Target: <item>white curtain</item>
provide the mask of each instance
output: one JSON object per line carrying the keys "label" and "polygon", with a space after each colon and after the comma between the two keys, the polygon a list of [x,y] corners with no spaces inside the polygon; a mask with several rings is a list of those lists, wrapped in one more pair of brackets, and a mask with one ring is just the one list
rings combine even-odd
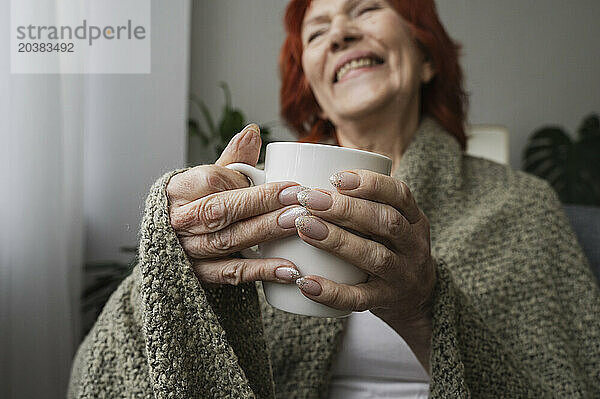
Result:
{"label": "white curtain", "polygon": [[[3,34],[0,53],[1,87],[0,120],[2,136],[0,146],[3,179],[0,191],[0,344],[0,396],[4,398],[55,398],[64,397],[72,357],[78,340],[79,322],[78,301],[83,260],[83,139],[84,75],[10,75],[10,44],[7,37]],[[10,27],[10,1],[2,2],[1,19],[3,27]],[[60,12],[49,3],[43,3],[40,12],[53,13]]]}
{"label": "white curtain", "polygon": [[[121,76],[48,74],[22,75],[10,73],[10,41],[6,33],[0,36],[0,169],[2,178],[0,186],[0,398],[64,398],[73,355],[80,341],[79,299],[84,261],[91,257],[86,253],[86,234],[88,241],[96,219],[109,220],[114,216],[116,200],[99,214],[97,206],[90,210],[85,198],[97,198],[96,192],[118,192],[121,200],[133,197],[133,209],[122,211],[133,226],[129,233],[134,240],[144,198],[150,183],[166,170],[183,166],[185,150],[185,117],[187,109],[190,0],[173,3],[152,0],[152,28],[157,37],[152,43],[152,74]],[[105,166],[114,152],[105,148],[91,148],[92,144],[110,140],[116,144],[120,138],[143,143],[143,151],[155,151],[156,155],[148,162],[148,154],[136,150],[120,156],[121,169],[112,171]],[[129,98],[132,110],[130,119],[124,120],[121,111],[122,103],[113,104],[100,100],[107,93],[116,98]],[[62,14],[70,12],[58,1],[40,3],[38,12]],[[0,23],[7,33],[10,24],[10,0],[3,0],[0,4]],[[121,226],[102,225],[105,236],[118,235]],[[123,174],[123,167],[136,162],[140,165],[133,175]],[[111,182],[118,180],[118,187],[110,187]]]}

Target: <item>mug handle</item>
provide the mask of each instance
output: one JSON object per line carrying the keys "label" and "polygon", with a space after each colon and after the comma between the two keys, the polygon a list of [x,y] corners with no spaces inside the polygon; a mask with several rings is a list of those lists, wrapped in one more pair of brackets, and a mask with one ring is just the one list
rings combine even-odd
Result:
{"label": "mug handle", "polygon": [[[228,168],[237,171],[245,175],[249,179],[251,186],[254,186],[264,184],[266,179],[265,176],[265,171],[254,167],[250,165],[242,163],[233,163],[225,166]],[[246,258],[253,259],[257,259],[262,258],[262,256],[259,248],[256,244],[256,250],[251,249],[254,247],[243,249],[239,252]]]}

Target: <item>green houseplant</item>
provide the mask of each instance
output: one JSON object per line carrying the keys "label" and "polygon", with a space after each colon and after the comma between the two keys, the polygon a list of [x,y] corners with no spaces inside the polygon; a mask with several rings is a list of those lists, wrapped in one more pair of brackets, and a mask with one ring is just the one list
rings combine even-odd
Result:
{"label": "green houseplant", "polygon": [[593,206],[600,206],[600,121],[598,115],[594,114],[586,117],[578,130],[576,139],[572,139],[560,126],[546,126],[535,131],[530,138],[523,154],[523,169],[548,181],[558,194],[563,203]]}
{"label": "green houseplant", "polygon": [[[225,148],[233,136],[239,132],[249,123],[244,114],[240,109],[233,107],[232,102],[231,93],[228,86],[225,82],[220,82],[219,85],[224,92],[225,102],[220,119],[216,124],[206,104],[197,96],[193,94],[190,95],[190,104],[199,110],[204,120],[203,127],[197,119],[189,117],[188,122],[188,130],[190,138],[195,137],[199,138],[202,145],[209,150],[211,157],[210,161],[214,162]],[[261,125],[260,130],[262,142],[259,163],[264,162],[265,150],[267,144],[271,142],[270,135],[270,128],[266,125]]]}
{"label": "green houseplant", "polygon": [[84,289],[81,296],[81,309],[82,321],[81,325],[82,331],[82,337],[88,333],[101,311],[110,296],[119,285],[131,272],[137,261],[138,247],[122,247],[119,251],[131,254],[131,260],[127,263],[112,261],[87,262],[84,266]]}

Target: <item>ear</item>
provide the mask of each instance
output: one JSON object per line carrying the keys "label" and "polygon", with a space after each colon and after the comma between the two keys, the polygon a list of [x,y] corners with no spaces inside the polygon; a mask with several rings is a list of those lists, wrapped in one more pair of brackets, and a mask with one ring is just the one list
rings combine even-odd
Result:
{"label": "ear", "polygon": [[429,59],[427,59],[423,62],[421,70],[421,79],[422,83],[426,84],[430,82],[434,77],[436,73],[432,63]]}

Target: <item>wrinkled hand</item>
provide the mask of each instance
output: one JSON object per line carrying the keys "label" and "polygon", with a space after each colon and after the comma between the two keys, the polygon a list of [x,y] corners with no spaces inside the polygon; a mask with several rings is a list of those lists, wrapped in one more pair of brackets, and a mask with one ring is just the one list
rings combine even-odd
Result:
{"label": "wrinkled hand", "polygon": [[305,276],[297,281],[304,295],[313,300],[337,309],[359,311],[368,310],[389,324],[418,323],[430,315],[431,299],[436,279],[435,265],[430,253],[430,229],[428,219],[418,206],[406,184],[392,177],[366,170],[354,170],[334,174],[330,179],[337,190],[305,190],[298,193],[298,201],[311,212],[312,216],[301,216],[295,220],[299,236],[307,243],[337,256],[364,270],[370,276],[366,282],[354,285],[339,284],[323,277],[314,275]]}
{"label": "wrinkled hand", "polygon": [[247,259],[236,256],[237,252],[262,242],[295,235],[296,231],[293,223],[280,225],[280,214],[285,212],[293,205],[298,204],[296,194],[302,187],[293,182],[275,182],[250,187],[248,179],[242,173],[226,168],[230,163],[241,162],[254,166],[258,161],[261,143],[259,126],[251,124],[233,137],[215,164],[197,166],[172,177],[166,188],[169,204],[170,223],[191,263],[195,275],[207,288],[225,284],[236,285],[259,280],[290,284],[300,275],[296,267],[290,260],[279,258]]}

